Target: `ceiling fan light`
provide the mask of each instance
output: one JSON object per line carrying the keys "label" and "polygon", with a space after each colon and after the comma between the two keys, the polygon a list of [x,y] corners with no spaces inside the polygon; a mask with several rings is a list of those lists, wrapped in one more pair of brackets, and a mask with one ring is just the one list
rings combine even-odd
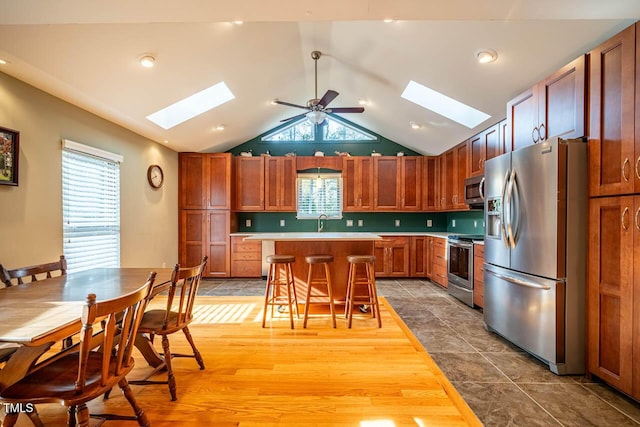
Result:
{"label": "ceiling fan light", "polygon": [[310,124],[321,124],[324,120],[326,116],[326,112],[319,111],[315,110],[317,111],[311,111],[305,115]]}

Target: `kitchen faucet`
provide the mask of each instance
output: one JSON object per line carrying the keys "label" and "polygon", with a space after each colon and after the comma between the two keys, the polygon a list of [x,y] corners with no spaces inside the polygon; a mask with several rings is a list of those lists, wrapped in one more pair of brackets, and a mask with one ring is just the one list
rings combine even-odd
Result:
{"label": "kitchen faucet", "polygon": [[318,218],[318,224],[317,231],[320,232],[323,230],[324,226],[324,220],[328,220],[328,216],[327,215],[323,213],[324,214],[320,214]]}

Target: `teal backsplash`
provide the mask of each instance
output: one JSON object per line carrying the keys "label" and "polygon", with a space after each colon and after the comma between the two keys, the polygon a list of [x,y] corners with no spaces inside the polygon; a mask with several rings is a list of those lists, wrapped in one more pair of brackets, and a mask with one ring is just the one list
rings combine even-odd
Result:
{"label": "teal backsplash", "polygon": [[[325,221],[324,231],[335,232],[384,232],[412,232],[445,231],[468,234],[484,234],[483,211],[471,211],[469,212],[434,213],[392,213],[388,212],[378,213],[344,213],[342,219],[329,220]],[[238,232],[310,232],[317,231],[317,220],[302,219],[298,220],[294,212],[237,212]],[[347,220],[353,220],[353,227],[347,227]],[[251,220],[251,227],[246,226],[246,220]],[[427,219],[432,221],[431,227],[427,227]],[[358,220],[362,220],[362,227],[358,226]],[[284,220],[284,226],[280,226],[280,220]],[[395,226],[397,220],[401,222],[399,226]]]}

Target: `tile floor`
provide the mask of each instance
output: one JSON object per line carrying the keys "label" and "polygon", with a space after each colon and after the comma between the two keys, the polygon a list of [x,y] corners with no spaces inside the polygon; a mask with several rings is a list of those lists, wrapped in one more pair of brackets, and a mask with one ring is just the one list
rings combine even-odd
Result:
{"label": "tile floor", "polygon": [[[640,426],[640,405],[620,394],[604,384],[591,381],[582,376],[556,376],[537,360],[501,338],[485,330],[481,311],[472,309],[449,296],[444,289],[428,280],[378,280],[379,294],[387,299],[483,423],[487,426]],[[204,295],[263,295],[264,280],[222,280],[203,280],[200,291]]]}

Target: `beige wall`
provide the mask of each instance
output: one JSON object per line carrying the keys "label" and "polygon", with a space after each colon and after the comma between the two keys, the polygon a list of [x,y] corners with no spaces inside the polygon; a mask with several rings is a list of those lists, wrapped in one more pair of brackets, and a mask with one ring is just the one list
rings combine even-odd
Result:
{"label": "beige wall", "polygon": [[[0,263],[9,268],[53,261],[62,253],[61,140],[67,139],[122,155],[125,159],[121,166],[121,267],[160,267],[164,264],[171,266],[177,262],[178,244],[178,219],[177,200],[178,154],[174,151],[45,93],[0,72],[0,126],[20,131],[19,183],[17,187],[0,185]],[[159,164],[164,168],[165,182],[161,189],[153,190],[147,183],[146,173],[149,164]]]}

